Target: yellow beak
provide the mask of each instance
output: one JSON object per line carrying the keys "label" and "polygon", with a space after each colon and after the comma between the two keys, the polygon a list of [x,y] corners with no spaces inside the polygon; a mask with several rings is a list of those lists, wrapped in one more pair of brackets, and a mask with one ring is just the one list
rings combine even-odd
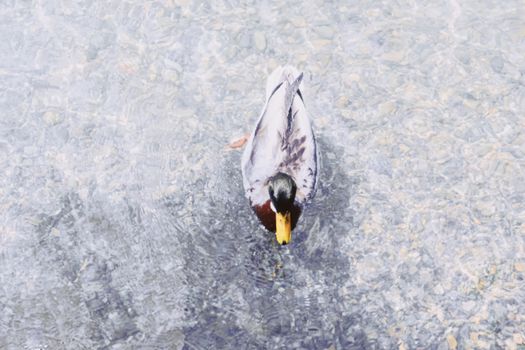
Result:
{"label": "yellow beak", "polygon": [[279,244],[283,245],[288,244],[291,240],[291,216],[290,212],[284,214],[276,213],[276,238]]}

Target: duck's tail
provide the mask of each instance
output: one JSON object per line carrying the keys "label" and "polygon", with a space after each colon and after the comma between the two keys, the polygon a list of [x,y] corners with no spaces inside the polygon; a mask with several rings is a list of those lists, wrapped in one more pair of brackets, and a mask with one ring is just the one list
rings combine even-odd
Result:
{"label": "duck's tail", "polygon": [[288,85],[293,93],[292,98],[301,86],[301,82],[303,74],[294,67],[292,66],[278,66],[270,75],[267,80],[266,89],[266,100],[268,100],[271,96],[283,83]]}

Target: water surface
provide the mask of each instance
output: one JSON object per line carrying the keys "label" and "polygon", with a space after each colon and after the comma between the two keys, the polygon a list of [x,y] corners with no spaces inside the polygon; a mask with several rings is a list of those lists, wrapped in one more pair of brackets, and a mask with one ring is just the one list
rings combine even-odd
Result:
{"label": "water surface", "polygon": [[[347,1],[343,2],[191,1],[5,1],[0,8],[0,349],[252,349],[275,348],[333,349],[488,349],[525,347],[525,11],[522,1]],[[293,64],[305,72],[305,98],[320,146],[322,164],[317,196],[300,221],[291,245],[278,248],[273,237],[260,227],[243,195],[239,152],[225,146],[252,128],[262,107],[266,76],[279,64]]]}

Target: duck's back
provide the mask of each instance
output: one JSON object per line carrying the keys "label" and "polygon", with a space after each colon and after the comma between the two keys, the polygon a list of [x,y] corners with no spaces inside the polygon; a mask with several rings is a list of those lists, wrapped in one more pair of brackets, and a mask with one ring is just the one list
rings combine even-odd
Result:
{"label": "duck's back", "polygon": [[268,200],[268,179],[279,172],[286,173],[293,178],[297,186],[296,201],[303,203],[312,197],[315,192],[317,173],[317,153],[316,144],[301,92],[302,82],[302,74],[292,67],[287,66],[277,68],[268,79],[266,90],[266,104],[253,132],[249,139],[242,158],[242,167],[244,186],[248,198],[253,205],[261,205]]}

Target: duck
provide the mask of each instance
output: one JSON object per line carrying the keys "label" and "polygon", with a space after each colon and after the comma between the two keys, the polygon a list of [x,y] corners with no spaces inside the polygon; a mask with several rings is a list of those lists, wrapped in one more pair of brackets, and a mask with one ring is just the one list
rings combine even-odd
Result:
{"label": "duck", "polygon": [[281,246],[290,243],[292,233],[306,204],[314,197],[317,185],[318,171],[318,153],[316,141],[306,109],[302,92],[303,86],[303,73],[292,66],[279,66],[267,78],[265,104],[254,129],[248,137],[241,159],[241,166],[244,190],[251,207],[262,225],[269,231],[274,232],[277,241]]}

